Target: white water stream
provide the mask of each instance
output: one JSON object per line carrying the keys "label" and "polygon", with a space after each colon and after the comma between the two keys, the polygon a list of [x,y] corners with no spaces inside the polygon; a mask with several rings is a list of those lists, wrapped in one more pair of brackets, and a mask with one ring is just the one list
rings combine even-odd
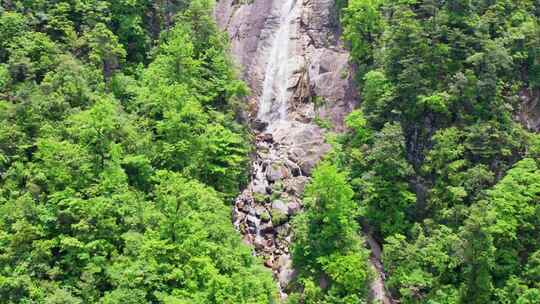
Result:
{"label": "white water stream", "polygon": [[276,1],[277,5],[274,9],[279,15],[279,23],[278,28],[274,35],[269,49],[262,94],[260,100],[259,105],[258,118],[263,121],[268,123],[271,129],[276,122],[287,120],[288,112],[288,102],[290,95],[288,88],[288,80],[293,72],[289,70],[291,32],[295,29],[293,23],[298,11],[296,3],[296,0],[284,0],[285,3],[280,5],[280,1]]}

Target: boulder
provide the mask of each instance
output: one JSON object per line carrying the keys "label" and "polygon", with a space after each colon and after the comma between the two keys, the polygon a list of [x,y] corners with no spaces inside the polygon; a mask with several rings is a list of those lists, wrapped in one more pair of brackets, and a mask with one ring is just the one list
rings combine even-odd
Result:
{"label": "boulder", "polygon": [[297,272],[293,269],[292,264],[292,260],[290,256],[291,255],[285,254],[280,256],[277,262],[277,267],[276,267],[279,273],[278,276],[278,280],[280,285],[282,289],[286,289],[290,283],[296,276]]}
{"label": "boulder", "polygon": [[254,181],[251,185],[251,191],[259,194],[264,195],[267,193],[266,188],[267,188],[267,184],[266,183]]}
{"label": "boulder", "polygon": [[298,177],[287,179],[284,183],[284,190],[287,192],[292,195],[300,195],[304,192],[304,188],[308,180],[308,178],[304,176],[298,176]]}
{"label": "boulder", "polygon": [[287,204],[280,200],[276,200],[272,202],[272,209],[275,210],[276,210],[284,214],[288,214],[288,208]]}
{"label": "boulder", "polygon": [[286,161],[286,165],[291,173],[293,177],[297,177],[301,175],[301,173],[302,173],[300,168],[297,164],[293,162],[288,159]]}
{"label": "boulder", "polygon": [[258,227],[260,224],[260,219],[254,215],[248,215],[246,218],[246,222],[249,227]]}
{"label": "boulder", "polygon": [[262,224],[261,224],[259,228],[260,232],[263,233],[272,233],[274,230],[274,228],[271,222],[266,222]]}
{"label": "boulder", "polygon": [[285,237],[289,234],[290,230],[290,225],[287,223],[284,224],[276,227],[275,226],[275,230],[278,236],[283,238]]}
{"label": "boulder", "polygon": [[256,235],[253,241],[253,244],[257,250],[264,250],[264,249],[266,246],[266,241],[262,236],[258,235]]}
{"label": "boulder", "polygon": [[297,214],[301,209],[301,206],[299,202],[296,201],[292,201],[287,204],[287,212],[289,216]]}
{"label": "boulder", "polygon": [[233,212],[233,222],[235,225],[239,225],[239,223],[243,222],[246,217],[246,214],[242,212]]}
{"label": "boulder", "polygon": [[245,202],[240,206],[238,206],[239,211],[242,211],[244,213],[249,213],[249,211],[251,208],[250,204]]}
{"label": "boulder", "polygon": [[266,172],[266,176],[267,180],[271,182],[275,182],[279,180],[281,180],[289,176],[290,174],[286,166],[278,162],[273,162],[267,166]]}
{"label": "boulder", "polygon": [[252,122],[252,128],[256,131],[262,132],[268,127],[268,123],[259,119],[254,119]]}
{"label": "boulder", "polygon": [[266,260],[264,264],[266,267],[271,268],[273,267],[273,260],[274,259],[270,258]]}
{"label": "boulder", "polygon": [[273,135],[270,133],[267,133],[263,134],[263,135],[261,139],[265,142],[269,143],[273,143],[274,139],[273,141]]}
{"label": "boulder", "polygon": [[297,162],[300,167],[303,174],[309,176],[314,168],[318,163],[322,157],[326,152],[330,150],[330,146],[327,144],[322,144],[318,147],[313,147],[309,150],[305,150],[301,157]]}

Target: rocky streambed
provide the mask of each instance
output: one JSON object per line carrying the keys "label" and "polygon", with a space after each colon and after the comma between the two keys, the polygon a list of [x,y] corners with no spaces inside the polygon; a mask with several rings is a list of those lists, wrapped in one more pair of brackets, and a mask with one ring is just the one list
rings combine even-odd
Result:
{"label": "rocky streambed", "polygon": [[233,223],[243,235],[245,241],[253,247],[257,255],[263,258],[265,265],[272,269],[282,291],[286,289],[295,272],[292,266],[289,248],[292,239],[291,218],[303,209],[301,197],[312,169],[321,157],[331,147],[324,143],[323,133],[317,128],[312,125],[296,122],[282,124],[272,131],[256,130],[256,152],[252,165],[251,181],[249,185],[236,200],[233,211]]}
{"label": "rocky streambed", "polygon": [[[220,28],[229,34],[231,45],[231,53],[252,93],[247,100],[248,105],[245,119],[249,121],[256,136],[250,183],[236,199],[233,210],[233,223],[257,255],[263,258],[265,265],[273,271],[283,297],[295,275],[290,254],[290,245],[293,238],[291,219],[303,209],[302,199],[304,188],[314,167],[331,148],[324,142],[327,131],[340,132],[344,130],[344,118],[355,106],[358,98],[352,78],[354,73],[348,61],[349,55],[340,40],[340,30],[334,0],[219,0],[216,6],[215,17]],[[379,275],[371,286],[373,299],[387,304],[383,282],[384,277],[379,256],[373,255],[373,266]]]}

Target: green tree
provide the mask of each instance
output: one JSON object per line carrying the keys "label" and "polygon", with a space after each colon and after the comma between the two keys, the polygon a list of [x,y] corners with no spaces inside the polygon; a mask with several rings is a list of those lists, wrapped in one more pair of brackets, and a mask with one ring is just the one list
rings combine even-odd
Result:
{"label": "green tree", "polygon": [[118,37],[108,29],[106,25],[98,22],[92,30],[87,33],[84,38],[87,42],[89,50],[89,60],[99,68],[102,70],[105,79],[109,79],[115,70],[119,68],[126,56],[126,52],[122,46],[118,41]]}
{"label": "green tree", "polygon": [[487,229],[494,219],[494,215],[483,202],[473,207],[470,216],[465,222],[462,231],[464,242],[465,280],[462,290],[461,299],[461,303],[489,303],[492,301],[493,289],[492,277],[491,273],[495,266],[494,253],[495,255],[495,249],[493,237],[489,230]]}
{"label": "green tree", "polygon": [[45,34],[37,32],[23,32],[22,35],[14,37],[10,42],[7,48],[9,58],[7,62],[9,67],[10,73],[14,81],[18,81],[33,80],[40,81],[49,70],[57,64],[60,52],[57,45]]}
{"label": "green tree", "polygon": [[244,177],[248,148],[244,129],[233,120],[246,86],[238,80],[227,53],[227,42],[213,21],[211,3],[207,1],[43,1],[14,0],[2,3],[0,12],[0,153],[0,303],[273,303],[277,301],[271,274],[252,255],[230,223],[230,208],[222,199],[234,196]]}
{"label": "green tree", "polygon": [[350,43],[351,54],[353,59],[360,65],[361,74],[365,73],[373,66],[375,58],[375,54],[374,50],[377,46],[378,39],[383,32],[384,24],[384,20],[381,15],[379,9],[384,2],[380,0],[350,0],[342,12],[342,25],[344,29],[343,37]]}
{"label": "green tree", "polygon": [[368,254],[366,249],[362,247],[362,241],[358,235],[359,227],[356,221],[357,207],[352,199],[353,191],[347,182],[345,174],[338,172],[336,167],[328,163],[321,163],[313,173],[312,180],[306,189],[304,200],[307,210],[295,218],[295,240],[293,245],[292,256],[295,267],[301,270],[301,278],[305,278],[304,286],[311,280],[318,280],[319,276],[327,277],[331,282],[331,287],[323,294],[310,295],[309,293],[304,293],[308,303],[318,303],[320,295],[330,303],[348,303],[352,301],[361,301],[367,297],[367,286],[371,279],[371,270],[367,263]]}

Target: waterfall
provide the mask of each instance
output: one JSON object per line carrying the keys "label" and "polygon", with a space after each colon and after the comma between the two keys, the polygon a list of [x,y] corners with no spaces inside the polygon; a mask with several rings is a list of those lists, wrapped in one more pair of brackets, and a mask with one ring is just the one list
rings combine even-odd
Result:
{"label": "waterfall", "polygon": [[[291,283],[298,273],[294,268],[290,246],[294,236],[291,220],[303,210],[302,195],[312,169],[331,147],[325,140],[325,131],[312,121],[318,114],[313,103],[295,99],[295,95],[316,93],[328,100],[327,113],[342,118],[350,109],[355,99],[349,99],[349,77],[343,78],[343,71],[348,71],[348,53],[342,49],[338,42],[331,39],[334,35],[333,29],[329,28],[333,1],[313,0],[253,0],[249,1],[219,0],[216,15],[222,27],[227,30],[231,39],[233,56],[244,66],[244,76],[253,92],[248,99],[250,107],[256,103],[257,112],[249,112],[254,131],[254,151],[249,184],[236,199],[232,212],[234,226],[241,232],[244,241],[252,246],[253,252],[264,261],[264,265],[272,270],[282,298],[286,297]],[[314,92],[304,92],[298,82],[305,79]]]}
{"label": "waterfall", "polygon": [[288,80],[291,75],[288,62],[290,58],[289,46],[291,37],[291,26],[297,14],[295,4],[295,0],[285,0],[285,4],[281,5],[277,1],[277,8],[279,11],[279,23],[278,28],[273,37],[269,49],[262,94],[260,99],[258,115],[259,119],[268,123],[270,127],[277,121],[287,120],[288,102],[290,95],[288,91]]}

